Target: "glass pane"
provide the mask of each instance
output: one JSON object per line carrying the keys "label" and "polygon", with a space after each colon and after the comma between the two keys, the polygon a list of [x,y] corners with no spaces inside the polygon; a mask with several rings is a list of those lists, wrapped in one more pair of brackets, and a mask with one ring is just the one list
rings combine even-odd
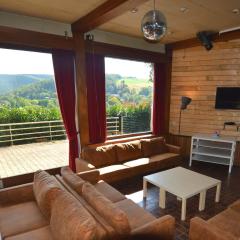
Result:
{"label": "glass pane", "polygon": [[146,132],[151,131],[151,114],[153,90],[153,64],[150,63],[112,58],[105,58],[106,95],[107,123],[107,136]]}

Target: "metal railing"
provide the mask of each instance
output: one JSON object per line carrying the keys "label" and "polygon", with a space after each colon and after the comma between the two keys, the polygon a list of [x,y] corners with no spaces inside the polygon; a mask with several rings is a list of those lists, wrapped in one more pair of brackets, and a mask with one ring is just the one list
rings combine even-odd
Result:
{"label": "metal railing", "polygon": [[64,126],[62,120],[57,120],[55,121],[48,121],[32,122],[14,123],[4,124],[0,124],[0,145],[10,145],[28,142],[31,142],[43,140],[49,140],[62,139],[66,138],[66,134]]}

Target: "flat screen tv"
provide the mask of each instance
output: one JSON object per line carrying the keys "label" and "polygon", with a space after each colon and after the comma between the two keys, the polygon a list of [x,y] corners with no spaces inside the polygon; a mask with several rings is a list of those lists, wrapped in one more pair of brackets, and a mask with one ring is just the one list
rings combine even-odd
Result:
{"label": "flat screen tv", "polygon": [[217,90],[216,95],[215,108],[218,109],[239,109],[240,111],[240,87],[218,87]]}

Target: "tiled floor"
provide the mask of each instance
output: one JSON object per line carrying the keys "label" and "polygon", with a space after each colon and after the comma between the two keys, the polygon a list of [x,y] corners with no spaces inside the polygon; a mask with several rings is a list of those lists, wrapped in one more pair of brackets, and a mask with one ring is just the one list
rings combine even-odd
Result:
{"label": "tiled floor", "polygon": [[33,172],[39,169],[50,169],[59,167],[64,166],[68,164],[68,143],[65,139],[60,141],[50,142],[36,143],[21,145],[16,145],[8,147],[0,147],[0,177],[2,178],[24,174]]}
{"label": "tiled floor", "polygon": [[[146,201],[143,201],[142,196],[142,178],[136,178],[124,181],[120,184],[113,185],[142,207],[157,217],[160,217],[166,214],[169,214],[175,217],[176,221],[176,240],[184,240],[188,239],[189,222],[192,217],[197,216],[201,217],[206,220],[214,216],[220,212],[227,208],[227,206],[236,200],[240,198],[240,167],[234,167],[230,176],[228,173],[228,167],[213,164],[201,163],[194,163],[191,169],[197,172],[222,180],[222,186],[220,202],[215,204],[215,188],[211,189],[207,192],[206,207],[204,211],[200,212],[198,210],[198,205],[199,197],[196,196],[191,198],[187,201],[187,217],[186,221],[180,221],[181,211],[181,202],[177,200],[177,198],[171,194],[167,194],[166,203],[166,209],[160,209],[158,205],[159,191],[157,187],[151,186],[148,191],[148,196]],[[187,167],[187,165],[185,164],[182,166]]]}

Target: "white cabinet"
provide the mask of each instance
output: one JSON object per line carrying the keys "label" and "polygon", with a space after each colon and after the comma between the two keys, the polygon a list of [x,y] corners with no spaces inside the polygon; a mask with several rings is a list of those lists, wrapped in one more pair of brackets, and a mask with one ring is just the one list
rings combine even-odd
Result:
{"label": "white cabinet", "polygon": [[228,165],[229,167],[229,173],[230,173],[233,165],[235,149],[236,145],[236,140],[235,138],[225,137],[216,137],[208,135],[197,135],[192,137],[191,148],[190,158],[189,165],[190,167],[192,165],[192,161],[197,161],[213,163],[217,164]]}

